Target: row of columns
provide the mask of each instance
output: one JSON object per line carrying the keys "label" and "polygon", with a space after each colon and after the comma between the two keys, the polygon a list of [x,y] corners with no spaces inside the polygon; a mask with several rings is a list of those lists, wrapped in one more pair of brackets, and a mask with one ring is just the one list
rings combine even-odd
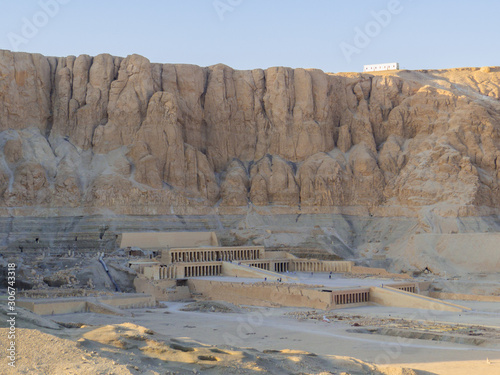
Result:
{"label": "row of columns", "polygon": [[288,271],[289,269],[289,262],[276,262],[274,266],[274,271],[279,273],[283,273]]}
{"label": "row of columns", "polygon": [[222,261],[237,260],[250,260],[259,259],[260,254],[258,249],[249,249],[213,250],[200,250],[196,249],[191,251],[177,251],[171,252],[170,257],[171,263],[180,262],[202,262],[222,260]]}
{"label": "row of columns", "polygon": [[198,262],[211,261],[215,261],[217,256],[216,251],[210,250],[195,250],[191,251],[176,251],[171,253],[171,263],[178,262]]}
{"label": "row of columns", "polygon": [[296,271],[301,272],[324,272],[331,271],[328,267],[320,262],[314,261],[302,261],[298,262],[294,262],[295,270]]}
{"label": "row of columns", "polygon": [[416,293],[416,289],[415,286],[405,286],[401,287],[397,287],[397,289],[408,292],[415,293]]}
{"label": "row of columns", "polygon": [[198,265],[194,266],[185,266],[184,271],[185,269],[184,276],[186,277],[209,276],[216,276],[221,274],[221,265]]}
{"label": "row of columns", "polygon": [[251,266],[254,267],[266,270],[269,270],[270,266],[270,263],[268,262],[264,263],[250,263]]}
{"label": "row of columns", "polygon": [[340,262],[328,263],[320,261],[293,261],[294,271],[303,272],[350,272],[349,262]]}
{"label": "row of columns", "polygon": [[334,297],[335,303],[336,305],[345,304],[359,303],[368,302],[369,300],[369,293],[368,291],[366,292],[349,292],[342,294],[336,294]]}
{"label": "row of columns", "polygon": [[231,249],[229,250],[221,250],[217,252],[220,254],[220,259],[224,261],[235,260],[250,260],[259,259],[259,250],[255,249]]}
{"label": "row of columns", "polygon": [[336,262],[330,263],[333,269],[329,271],[338,272],[351,272],[351,268],[352,264],[351,262],[341,261],[340,262]]}
{"label": "row of columns", "polygon": [[161,266],[159,270],[159,279],[172,279],[177,277],[177,272],[176,266]]}

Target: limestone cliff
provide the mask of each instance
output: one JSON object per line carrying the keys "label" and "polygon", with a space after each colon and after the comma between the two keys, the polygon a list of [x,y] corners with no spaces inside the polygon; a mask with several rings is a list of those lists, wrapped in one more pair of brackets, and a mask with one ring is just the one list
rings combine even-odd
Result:
{"label": "limestone cliff", "polygon": [[495,210],[500,207],[499,177],[500,163],[500,68],[473,68],[435,71],[402,71],[367,74],[329,74],[321,71],[278,67],[265,70],[237,71],[223,65],[205,67],[171,64],[155,64],[138,55],[121,58],[107,55],[58,58],[0,50],[0,206],[6,208],[33,207],[42,208],[81,207],[133,214],[177,213],[189,207],[193,211],[212,207],[229,212],[248,205],[272,207],[283,212],[323,212],[341,207],[364,207],[369,212],[382,213],[386,210],[413,210],[436,205],[462,216],[486,207]]}

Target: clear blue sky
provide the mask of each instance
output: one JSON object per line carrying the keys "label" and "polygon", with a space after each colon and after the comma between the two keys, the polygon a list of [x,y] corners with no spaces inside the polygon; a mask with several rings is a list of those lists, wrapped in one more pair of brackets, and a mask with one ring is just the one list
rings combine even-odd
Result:
{"label": "clear blue sky", "polygon": [[[108,53],[119,56],[137,53],[147,57],[153,62],[172,63],[189,63],[204,66],[223,63],[237,69],[265,68],[273,66],[317,68],[330,72],[362,70],[363,64],[399,62],[401,67],[409,69],[444,68],[471,66],[500,65],[500,29],[497,25],[500,12],[500,1],[422,0],[345,1],[327,0],[168,0],[157,1],[101,0],[0,0],[0,49],[14,49],[54,56]],[[393,11],[390,18],[376,19],[372,12],[389,12],[390,7]],[[368,32],[373,36],[355,41],[358,29],[364,33]],[[44,9],[41,3],[66,3]],[[351,51],[348,60],[341,46]]]}

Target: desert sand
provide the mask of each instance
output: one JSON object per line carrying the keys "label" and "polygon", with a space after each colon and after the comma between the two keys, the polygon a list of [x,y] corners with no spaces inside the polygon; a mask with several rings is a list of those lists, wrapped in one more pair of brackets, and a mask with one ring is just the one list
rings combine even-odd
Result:
{"label": "desert sand", "polygon": [[[432,312],[435,322],[421,321],[429,312],[422,312],[419,317],[412,310],[369,307],[345,309],[327,312],[288,308],[270,309],[208,302],[204,303],[168,303],[159,308],[132,310],[133,318],[94,314],[51,315],[50,319],[62,323],[67,327],[82,327],[53,330],[45,328],[21,330],[19,365],[15,373],[66,374],[116,374],[197,373],[253,374],[263,371],[274,374],[302,373],[307,374],[335,373],[360,374],[426,374],[423,372],[397,369],[410,368],[437,374],[497,374],[500,368],[500,325],[497,318],[500,311],[496,304],[483,304],[484,313],[470,313],[454,319],[461,319],[460,326],[478,333],[481,326],[488,326],[489,343],[479,345],[414,338],[406,339],[386,335],[355,333],[355,330],[378,327],[408,327],[421,332],[445,332],[457,327],[450,313]],[[472,338],[483,336],[462,336]],[[368,364],[376,362],[381,366]]]}

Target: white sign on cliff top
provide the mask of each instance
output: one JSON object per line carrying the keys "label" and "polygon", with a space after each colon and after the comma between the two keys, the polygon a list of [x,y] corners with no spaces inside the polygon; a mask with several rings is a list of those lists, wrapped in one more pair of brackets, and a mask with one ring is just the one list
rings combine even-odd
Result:
{"label": "white sign on cliff top", "polygon": [[364,65],[363,70],[363,72],[385,71],[390,70],[399,70],[399,63],[386,63],[384,64],[380,64]]}

